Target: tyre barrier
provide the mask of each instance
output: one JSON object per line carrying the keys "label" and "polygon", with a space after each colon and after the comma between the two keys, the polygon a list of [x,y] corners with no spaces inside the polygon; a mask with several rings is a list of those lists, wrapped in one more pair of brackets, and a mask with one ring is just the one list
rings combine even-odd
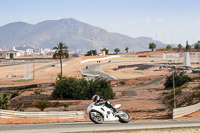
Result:
{"label": "tyre barrier", "polygon": [[138,57],[145,57],[146,59],[147,55],[138,55]]}

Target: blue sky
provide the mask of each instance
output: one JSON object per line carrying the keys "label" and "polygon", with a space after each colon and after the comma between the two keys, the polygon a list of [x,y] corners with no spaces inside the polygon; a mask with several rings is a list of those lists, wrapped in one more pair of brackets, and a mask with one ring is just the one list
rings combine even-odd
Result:
{"label": "blue sky", "polygon": [[19,21],[27,22],[33,24],[46,20],[54,20],[64,18],[74,18],[83,22],[96,26],[103,28],[110,32],[115,32],[127,35],[131,37],[140,37],[142,36],[151,37],[154,39],[159,40],[165,43],[182,43],[184,46],[187,39],[191,45],[192,44],[200,39],[200,0],[0,0],[0,26],[10,23],[14,22]]}

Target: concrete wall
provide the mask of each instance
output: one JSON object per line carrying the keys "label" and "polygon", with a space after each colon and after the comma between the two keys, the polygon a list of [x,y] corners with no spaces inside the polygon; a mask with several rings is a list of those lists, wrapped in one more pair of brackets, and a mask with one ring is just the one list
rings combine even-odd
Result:
{"label": "concrete wall", "polygon": [[173,109],[173,119],[187,115],[197,111],[200,109],[200,103],[197,104],[185,107]]}
{"label": "concrete wall", "polygon": [[86,116],[84,112],[82,111],[70,111],[54,112],[23,112],[17,111],[5,110],[1,110],[0,108],[0,118],[50,118],[67,119],[86,119]]}

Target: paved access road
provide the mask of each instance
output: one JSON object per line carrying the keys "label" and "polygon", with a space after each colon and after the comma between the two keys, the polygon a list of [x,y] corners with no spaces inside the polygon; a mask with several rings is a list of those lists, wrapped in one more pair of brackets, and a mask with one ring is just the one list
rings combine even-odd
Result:
{"label": "paved access road", "polygon": [[200,127],[200,121],[156,121],[152,122],[132,122],[125,124],[117,122],[108,123],[100,124],[95,124],[91,122],[82,122],[68,123],[64,123],[44,124],[24,124],[6,125],[0,125],[0,133],[65,133],[72,132],[91,131],[101,131],[110,130],[114,131],[121,130],[148,129],[165,128],[184,127]]}

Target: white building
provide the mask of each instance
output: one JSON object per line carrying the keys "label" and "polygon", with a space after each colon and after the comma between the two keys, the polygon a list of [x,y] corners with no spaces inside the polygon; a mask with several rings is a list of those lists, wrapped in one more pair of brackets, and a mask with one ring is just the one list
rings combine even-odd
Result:
{"label": "white building", "polygon": [[13,59],[17,57],[17,55],[18,51],[15,51],[11,50],[9,51],[0,51],[0,58],[9,59]]}
{"label": "white building", "polygon": [[50,55],[52,52],[53,51],[49,48],[45,48],[43,51],[43,54],[46,55]]}
{"label": "white building", "polygon": [[26,49],[25,54],[26,55],[32,55],[34,52],[34,50],[32,49]]}

